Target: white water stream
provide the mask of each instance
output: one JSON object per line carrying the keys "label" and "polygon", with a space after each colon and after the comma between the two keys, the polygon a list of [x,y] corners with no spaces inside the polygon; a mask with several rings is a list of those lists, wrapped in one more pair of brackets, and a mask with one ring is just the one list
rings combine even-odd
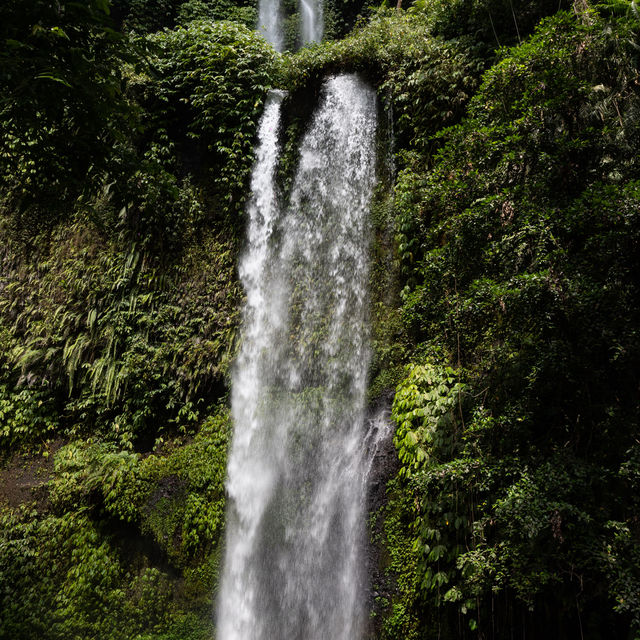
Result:
{"label": "white water stream", "polygon": [[320,42],[322,38],[324,29],[323,10],[323,4],[322,0],[299,0],[300,22],[300,33],[302,46],[314,42]]}
{"label": "white water stream", "polygon": [[271,43],[276,51],[283,51],[284,45],[283,13],[282,11],[281,0],[259,0],[258,5],[258,29],[263,35],[267,41]]}
{"label": "white water stream", "polygon": [[217,640],[356,640],[361,637],[364,617],[363,568],[364,504],[371,451],[381,427],[372,420],[368,435],[364,412],[369,354],[367,308],[369,228],[368,209],[375,178],[376,101],[374,92],[355,76],[337,76],[326,81],[320,103],[300,147],[300,160],[288,207],[279,206],[273,179],[278,159],[278,127],[282,95],[271,94],[261,123],[248,212],[248,245],[239,268],[247,296],[242,345],[233,376],[232,409],[235,429],[228,469],[228,511],[226,553],[218,609]]}
{"label": "white water stream", "polygon": [[[284,18],[282,4],[282,0],[258,0],[258,29],[277,51],[283,51],[285,45],[284,30]],[[324,29],[323,8],[323,0],[299,0],[300,42],[303,46],[313,42],[320,42],[323,36]]]}

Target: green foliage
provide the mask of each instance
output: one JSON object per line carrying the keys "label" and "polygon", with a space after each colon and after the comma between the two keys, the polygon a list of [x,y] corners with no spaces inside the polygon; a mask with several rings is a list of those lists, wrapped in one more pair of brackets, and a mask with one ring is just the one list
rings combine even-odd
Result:
{"label": "green foliage", "polygon": [[[27,505],[17,509],[0,506],[0,636],[23,639],[36,636],[51,640],[73,637],[120,640],[124,638],[203,638],[211,636],[210,613],[213,584],[216,580],[225,497],[224,484],[230,419],[224,410],[208,418],[191,442],[168,445],[168,451],[144,457],[119,449],[105,442],[75,441],[58,450],[49,487],[50,512],[41,512]],[[142,544],[138,541],[148,533],[151,537]],[[184,576],[184,587],[175,575]]]}
{"label": "green foliage", "polygon": [[569,3],[561,1],[557,2],[549,0],[472,0],[468,2],[457,0],[415,0],[410,8],[409,13],[426,16],[434,33],[449,39],[467,35],[473,37],[483,49],[490,51],[499,47],[522,43],[523,39],[529,36],[540,20],[561,10],[570,9]]}
{"label": "green foliage", "polygon": [[[212,233],[201,236],[199,245],[187,249],[181,262],[162,270],[142,247],[134,245],[125,253],[115,242],[100,247],[101,237],[83,224],[59,229],[50,250],[44,249],[36,265],[25,261],[6,275],[0,297],[0,309],[10,321],[6,351],[8,377],[2,388],[8,403],[13,394],[22,394],[22,413],[36,410],[29,434],[9,405],[3,410],[8,419],[1,436],[5,446],[17,441],[52,435],[56,424],[66,431],[100,430],[127,446],[152,444],[160,429],[187,429],[197,421],[209,393],[223,383],[233,350],[238,311],[239,287],[234,281],[232,244]],[[66,421],[47,416],[43,411],[58,412],[65,405]]]}
{"label": "green foliage", "polygon": [[[102,204],[113,208],[122,205],[112,226],[122,230],[122,235],[130,238],[133,244],[132,251],[140,249],[151,251],[157,255],[175,256],[182,249],[190,234],[200,227],[203,221],[204,213],[198,194],[189,179],[179,181],[175,175],[163,168],[162,162],[151,156],[158,150],[152,149],[138,165],[135,171],[129,176],[123,192],[113,196],[103,192],[104,200]],[[112,211],[110,218],[115,218]]]}
{"label": "green foliage", "polygon": [[55,458],[54,477],[50,491],[50,499],[54,510],[60,512],[75,510],[95,500],[103,502],[106,511],[127,521],[132,521],[136,516],[136,504],[131,501],[128,496],[123,501],[122,494],[131,478],[135,477],[138,467],[138,456],[125,450],[119,451],[112,446],[104,443],[92,444],[74,442],[60,449]]}
{"label": "green foliage", "polygon": [[640,630],[640,577],[638,569],[640,565],[640,551],[637,539],[626,522],[611,521],[608,525],[611,533],[604,550],[605,569],[610,593],[615,602],[615,609],[617,613],[626,614],[630,617],[634,631]]}
{"label": "green foliage", "polygon": [[[411,494],[405,491],[399,479],[394,479],[387,485],[387,503],[374,519],[374,523],[379,529],[374,535],[374,540],[383,550],[381,572],[392,586],[391,594],[378,595],[379,602],[374,606],[381,609],[384,616],[381,626],[380,640],[394,640],[399,637],[408,640],[417,640],[426,629],[422,629],[419,614],[417,557],[413,547],[411,532],[412,523],[415,513]],[[373,585],[377,590],[380,585]]]}
{"label": "green foliage", "polygon": [[175,26],[176,18],[181,4],[172,0],[113,0],[113,9],[117,17],[122,24],[125,30],[134,31],[138,33],[148,33]]}
{"label": "green foliage", "polygon": [[[3,457],[53,439],[67,443],[57,451],[50,482],[37,490],[38,511],[0,506],[0,636],[16,638],[207,638],[212,636],[212,593],[217,580],[224,512],[224,478],[229,427],[226,414],[206,417],[225,392],[226,378],[234,350],[241,292],[234,273],[239,225],[226,214],[240,210],[239,192],[251,165],[249,149],[276,56],[258,36],[228,23],[210,26],[196,23],[188,30],[155,38],[153,64],[144,76],[137,67],[122,68],[130,53],[121,35],[113,33],[113,42],[122,44],[122,55],[97,56],[100,29],[70,2],[66,17],[77,19],[79,32],[91,34],[77,52],[94,74],[71,98],[65,93],[75,89],[74,61],[48,47],[59,74],[72,73],[72,88],[52,78],[27,85],[33,103],[20,114],[19,103],[5,105],[0,130],[16,136],[15,146],[2,147],[2,168],[17,186],[4,182],[0,227],[5,242],[0,252],[0,447]],[[84,109],[94,99],[102,102],[104,117],[88,108],[86,127],[72,109]],[[1,69],[28,69],[29,55],[19,64],[11,49]],[[73,160],[84,169],[76,175],[68,169]],[[13,505],[18,494],[8,486],[6,494]],[[38,183],[25,181],[21,172],[37,176]],[[233,111],[223,123],[215,120],[226,110]],[[46,167],[47,153],[53,159],[55,171]],[[48,49],[32,48],[33,59]],[[61,93],[56,110],[48,103]],[[118,91],[105,97],[111,82]],[[35,10],[25,21],[42,18]],[[189,118],[182,119],[187,97]],[[129,80],[125,102],[123,76]],[[20,154],[20,144],[33,155]]]}
{"label": "green foliage", "polygon": [[212,625],[208,622],[199,617],[192,614],[174,616],[172,623],[165,630],[155,633],[146,632],[136,637],[136,640],[210,640],[213,632]]}
{"label": "green foliage", "polygon": [[0,635],[21,640],[36,637],[54,640],[73,637],[114,640],[136,637],[141,631],[166,628],[170,613],[171,591],[167,576],[155,568],[142,568],[133,577],[121,563],[114,540],[82,514],[68,514],[62,518],[23,510],[3,512],[0,521],[0,630]]}
{"label": "green foliage", "polygon": [[440,624],[452,634],[462,619],[470,637],[490,633],[502,638],[516,627],[535,635],[537,628],[556,628],[564,638],[580,627],[587,638],[606,638],[613,628],[624,635],[637,618],[636,569],[622,569],[619,553],[634,559],[640,546],[634,532],[636,502],[631,448],[638,433],[637,375],[640,352],[638,337],[638,218],[637,117],[639,104],[634,85],[638,78],[635,27],[628,18],[607,24],[593,12],[577,17],[561,14],[543,22],[530,40],[502,53],[502,60],[489,69],[462,122],[431,139],[442,146],[436,156],[428,156],[428,145],[409,157],[396,185],[397,240],[404,279],[403,318],[416,346],[412,361],[429,363],[435,351],[465,370],[464,402],[454,422],[439,435],[437,420],[454,397],[438,391],[445,376],[434,376],[430,364],[416,369],[398,386],[394,414],[399,426],[396,438],[406,484],[421,507],[414,520],[415,550],[419,558],[419,581],[426,608],[438,606]]}
{"label": "green foliage", "polygon": [[229,0],[216,0],[215,2],[203,0],[189,0],[181,5],[178,12],[178,24],[184,25],[193,20],[211,19],[216,20],[226,20],[236,22],[242,24],[250,29],[255,28],[258,16],[253,2],[243,3],[239,6],[235,3]]}
{"label": "green foliage", "polygon": [[94,176],[104,167],[111,148],[127,129],[131,112],[123,96],[122,65],[134,59],[131,48],[121,34],[115,31],[108,15],[108,0],[89,0],[83,3],[42,0],[7,0],[0,9],[0,132],[0,211],[11,211],[14,230],[28,237],[34,234],[41,224],[57,220],[80,195],[91,191]]}
{"label": "green foliage", "polygon": [[18,447],[25,444],[34,444],[39,441],[43,441],[54,434],[58,428],[58,419],[51,407],[51,398],[44,392],[29,389],[13,390],[8,384],[0,384],[0,442],[8,448]]}
{"label": "green foliage", "polygon": [[241,23],[250,28],[254,28],[257,18],[255,3],[250,1],[215,0],[112,0],[114,15],[125,31],[133,31],[139,34],[156,32],[166,28],[174,28],[179,25],[185,25],[192,20],[228,20]]}
{"label": "green foliage", "polygon": [[450,367],[441,367],[428,365],[412,365],[407,368],[407,377],[397,386],[391,415],[397,424],[394,440],[402,466],[399,477],[409,477],[417,470],[426,465],[436,464],[451,457],[455,449],[463,421],[462,408],[465,385],[459,381],[456,372]]}
{"label": "green foliage", "polygon": [[278,55],[257,33],[232,22],[216,22],[196,21],[183,28],[156,34],[149,38],[155,52],[151,65],[153,78],[143,79],[137,89],[153,118],[152,130],[165,142],[168,138],[187,165],[203,172],[199,178],[205,181],[218,206],[234,213],[241,211],[252,161],[254,137],[264,98],[276,76]]}
{"label": "green foliage", "polygon": [[217,545],[222,527],[224,508],[224,485],[229,428],[227,416],[223,414],[207,419],[192,442],[177,448],[167,455],[153,454],[144,458],[106,443],[74,442],[64,447],[56,454],[54,473],[50,489],[52,506],[56,512],[76,511],[86,507],[100,507],[109,516],[122,521],[138,525],[143,533],[149,533],[175,566],[187,565],[194,557],[202,559]]}
{"label": "green foliage", "polygon": [[349,37],[317,47],[309,47],[284,60],[284,72],[286,85],[295,92],[317,81],[327,73],[337,70],[363,72],[384,92],[395,113],[395,131],[400,146],[423,146],[430,135],[443,126],[454,122],[461,116],[466,102],[475,89],[482,64],[476,57],[473,42],[463,39],[446,41],[432,34],[425,19],[393,11],[381,11],[366,24],[357,28]]}
{"label": "green foliage", "polygon": [[143,530],[152,534],[159,545],[166,550],[169,558],[178,565],[186,564],[194,557],[202,558],[212,551],[219,541],[223,523],[225,498],[224,486],[229,429],[226,416],[211,419],[205,424],[193,443],[184,446],[165,458],[151,456],[144,461],[140,468],[140,479],[135,486],[145,488],[139,498],[144,500],[141,510]]}

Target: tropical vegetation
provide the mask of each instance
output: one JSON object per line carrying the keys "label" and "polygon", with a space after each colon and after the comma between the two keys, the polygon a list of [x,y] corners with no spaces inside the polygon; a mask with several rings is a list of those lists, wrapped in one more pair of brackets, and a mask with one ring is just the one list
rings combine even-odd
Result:
{"label": "tropical vegetation", "polygon": [[0,638],[184,640],[210,639],[224,528],[226,458],[231,430],[228,395],[243,296],[236,273],[257,124],[269,88],[287,89],[279,182],[289,188],[299,142],[326,74],[357,71],[378,90],[380,112],[378,189],[373,203],[371,407],[390,397],[395,454],[383,499],[370,514],[371,543],[377,562],[370,638],[640,638],[640,161],[640,15],[634,1],[421,0],[374,8],[354,0],[328,2],[326,41],[298,50],[294,7],[289,7],[288,51],[278,54],[254,29],[256,6],[244,0],[4,0],[0,11]]}

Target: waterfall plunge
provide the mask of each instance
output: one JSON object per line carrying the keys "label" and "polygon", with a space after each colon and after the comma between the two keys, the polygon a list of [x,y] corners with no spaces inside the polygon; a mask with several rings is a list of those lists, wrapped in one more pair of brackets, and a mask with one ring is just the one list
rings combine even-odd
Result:
{"label": "waterfall plunge", "polygon": [[369,352],[367,322],[368,247],[369,243],[368,206],[374,183],[376,108],[375,93],[354,76],[337,76],[326,81],[322,99],[300,149],[300,162],[288,208],[278,208],[273,179],[278,156],[277,133],[281,96],[270,95],[260,127],[260,141],[252,181],[247,249],[239,270],[247,295],[244,317],[244,340],[234,372],[232,402],[235,430],[228,470],[229,505],[226,554],[218,612],[218,640],[356,640],[362,634],[363,610],[361,542],[364,534],[364,500],[367,471],[364,407]]}

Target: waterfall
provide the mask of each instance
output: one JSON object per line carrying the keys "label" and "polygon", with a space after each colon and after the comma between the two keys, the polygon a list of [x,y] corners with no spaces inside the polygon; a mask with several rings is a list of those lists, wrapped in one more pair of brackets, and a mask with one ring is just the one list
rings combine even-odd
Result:
{"label": "waterfall", "polygon": [[319,105],[300,147],[300,159],[288,207],[278,207],[274,179],[278,154],[277,133],[281,95],[270,96],[259,130],[260,141],[252,179],[252,195],[248,208],[248,246],[240,264],[240,275],[247,294],[242,345],[233,375],[232,408],[235,429],[228,469],[227,487],[229,498],[226,550],[218,610],[217,640],[357,640],[361,635],[364,616],[361,567],[368,446],[364,415],[369,352],[367,307],[369,226],[368,207],[375,178],[376,101],[374,92],[355,76],[336,76],[326,80]]}
{"label": "waterfall", "polygon": [[[259,0],[258,7],[258,29],[277,51],[284,51],[284,24],[281,0]],[[300,26],[300,40],[303,45],[313,42],[318,42],[322,39],[324,27],[322,0],[299,0]]]}
{"label": "waterfall", "polygon": [[323,7],[322,0],[300,0],[299,8],[300,6],[301,41],[303,45],[313,42],[318,42],[322,39],[324,27],[323,18]]}
{"label": "waterfall", "polygon": [[259,0],[258,7],[258,28],[268,42],[270,42],[277,51],[282,51],[284,47],[283,20],[281,4],[280,0]]}

